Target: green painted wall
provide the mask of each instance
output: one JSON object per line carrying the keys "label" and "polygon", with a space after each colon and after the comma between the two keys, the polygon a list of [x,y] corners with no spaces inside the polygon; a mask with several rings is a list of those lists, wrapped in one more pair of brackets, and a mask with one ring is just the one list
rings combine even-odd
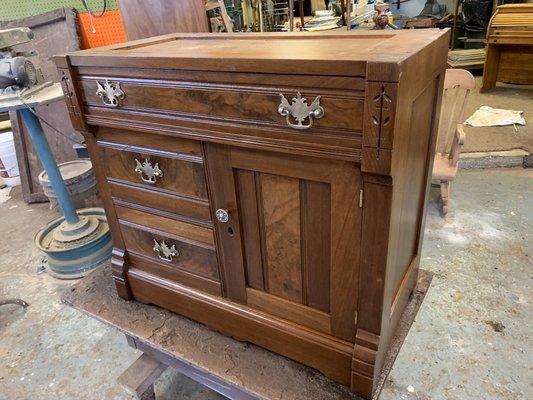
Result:
{"label": "green painted wall", "polygon": [[[81,0],[0,0],[0,21],[8,21],[36,15],[64,7],[73,8],[80,12],[85,12],[86,10]],[[93,12],[98,14],[102,9],[104,0],[87,0],[87,3]],[[107,0],[107,10],[116,10],[118,7],[117,0]]]}

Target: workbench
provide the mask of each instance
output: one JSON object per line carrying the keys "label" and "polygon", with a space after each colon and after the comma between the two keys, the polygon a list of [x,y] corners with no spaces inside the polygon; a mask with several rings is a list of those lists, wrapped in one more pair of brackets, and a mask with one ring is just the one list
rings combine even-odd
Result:
{"label": "workbench", "polygon": [[[325,377],[318,371],[249,343],[238,341],[218,333],[197,322],[158,307],[121,299],[115,289],[109,264],[96,270],[72,286],[62,297],[63,302],[89,316],[117,329],[126,335],[129,344],[143,352],[144,361],[152,359],[159,363],[173,368],[194,380],[231,399],[278,399],[285,398],[295,400],[319,399],[324,400],[360,400],[358,396],[345,387]],[[390,347],[374,398],[378,396],[381,389],[429,287],[433,274],[420,269],[417,286],[399,322],[397,333]],[[164,369],[155,365],[144,381],[132,386],[153,392],[153,382]],[[129,380],[131,385],[131,377],[143,375],[129,370]],[[139,392],[139,398],[145,398]]]}

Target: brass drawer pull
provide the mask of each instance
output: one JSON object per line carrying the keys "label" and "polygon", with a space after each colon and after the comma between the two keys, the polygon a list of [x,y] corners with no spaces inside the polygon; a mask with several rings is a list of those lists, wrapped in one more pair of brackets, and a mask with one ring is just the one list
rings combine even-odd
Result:
{"label": "brass drawer pull", "polygon": [[159,243],[155,238],[154,241],[154,245],[153,249],[160,259],[164,261],[171,262],[173,261],[173,257],[178,257],[179,253],[176,248],[174,244],[170,247],[169,247],[164,240]]}
{"label": "brass drawer pull", "polygon": [[98,95],[106,106],[115,108],[119,106],[119,101],[124,99],[125,95],[120,86],[120,82],[110,82],[107,80],[103,85],[96,81],[97,87],[96,95]]}
{"label": "brass drawer pull", "polygon": [[141,164],[136,158],[135,161],[136,163],[135,170],[141,177],[142,181],[149,184],[154,184],[157,182],[157,178],[163,178],[163,171],[159,167],[157,162],[153,167],[149,160],[145,158],[144,162]]}
{"label": "brass drawer pull", "polygon": [[[292,128],[302,130],[311,128],[313,124],[313,118],[319,119],[323,117],[325,112],[322,106],[320,106],[320,100],[321,96],[317,96],[310,106],[307,103],[307,99],[301,96],[299,91],[296,98],[292,98],[292,104],[287,100],[283,94],[280,94],[281,98],[281,102],[278,108],[278,113],[286,118],[287,125]],[[297,123],[295,124],[291,122],[290,117],[292,116]],[[306,125],[302,123],[309,117],[309,123]]]}

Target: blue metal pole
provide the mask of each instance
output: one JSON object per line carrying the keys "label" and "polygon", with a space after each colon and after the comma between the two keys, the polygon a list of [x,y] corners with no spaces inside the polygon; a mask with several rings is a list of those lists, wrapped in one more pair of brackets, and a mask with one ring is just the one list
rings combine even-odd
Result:
{"label": "blue metal pole", "polygon": [[20,109],[20,111],[25,124],[39,158],[49,178],[58,202],[68,224],[75,224],[80,221],[70,197],[69,193],[60,173],[59,169],[56,163],[49,145],[38,118],[27,108]]}

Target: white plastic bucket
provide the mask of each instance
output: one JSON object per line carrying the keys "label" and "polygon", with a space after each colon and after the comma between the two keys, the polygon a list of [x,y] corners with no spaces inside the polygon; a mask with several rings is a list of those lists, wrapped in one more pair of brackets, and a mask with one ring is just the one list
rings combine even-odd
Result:
{"label": "white plastic bucket", "polygon": [[19,171],[13,137],[13,133],[9,131],[0,134],[0,175],[8,186],[15,186],[20,185],[20,180]]}

